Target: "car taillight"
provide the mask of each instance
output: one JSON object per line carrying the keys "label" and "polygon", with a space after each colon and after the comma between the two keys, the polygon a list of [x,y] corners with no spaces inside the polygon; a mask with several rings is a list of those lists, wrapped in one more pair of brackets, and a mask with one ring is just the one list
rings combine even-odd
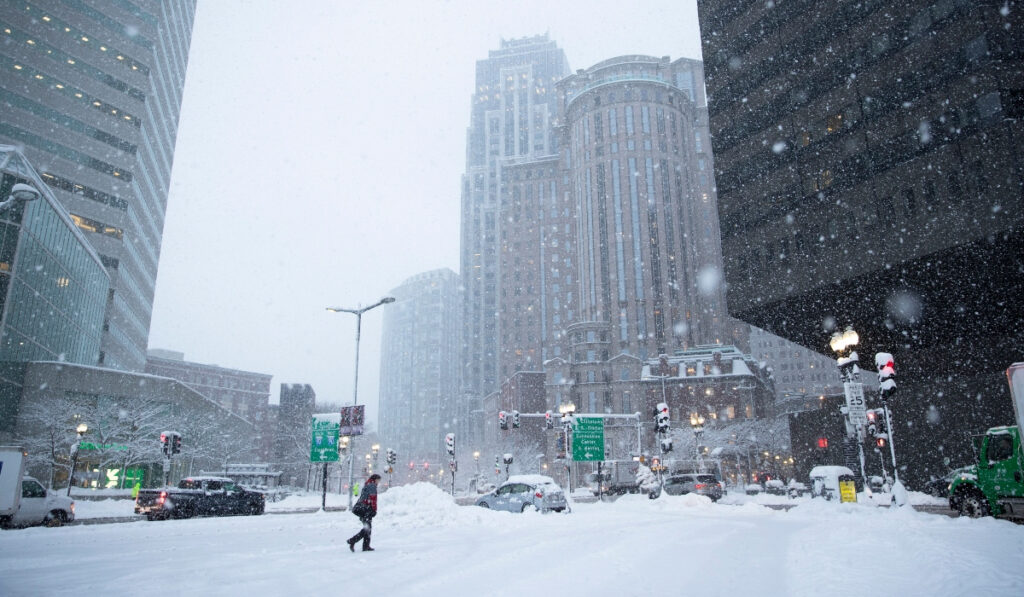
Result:
{"label": "car taillight", "polygon": [[696,489],[704,489],[706,486],[706,484],[701,483],[697,483],[695,486]]}
{"label": "car taillight", "polygon": [[538,491],[538,492],[535,493],[535,497],[539,498],[543,498],[543,493]]}
{"label": "car taillight", "polygon": [[165,502],[167,495],[166,491],[162,492],[161,493],[157,501],[161,505]]}

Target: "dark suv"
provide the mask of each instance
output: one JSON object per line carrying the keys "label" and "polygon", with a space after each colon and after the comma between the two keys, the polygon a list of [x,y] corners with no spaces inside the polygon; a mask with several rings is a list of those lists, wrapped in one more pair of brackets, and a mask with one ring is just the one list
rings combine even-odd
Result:
{"label": "dark suv", "polygon": [[685,473],[687,474],[675,474],[666,478],[664,482],[663,491],[669,495],[682,495],[690,493],[694,493],[708,497],[715,502],[723,496],[722,484],[711,474]]}

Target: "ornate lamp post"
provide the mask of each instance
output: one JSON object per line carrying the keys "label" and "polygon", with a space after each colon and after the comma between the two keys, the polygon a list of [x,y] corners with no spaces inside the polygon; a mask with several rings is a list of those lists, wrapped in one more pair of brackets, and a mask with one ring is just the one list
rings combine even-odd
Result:
{"label": "ornate lamp post", "polygon": [[73,477],[77,463],[78,454],[83,435],[89,430],[85,423],[81,423],[76,427],[77,437],[76,442],[72,445],[71,454],[72,460],[69,475],[67,494],[69,497],[73,481]]}
{"label": "ornate lamp post", "polygon": [[846,437],[844,441],[844,454],[847,467],[858,471],[856,463],[851,461],[855,458],[851,444],[856,444],[859,462],[860,480],[866,492],[871,493],[866,481],[863,444],[867,422],[866,407],[862,385],[859,380],[859,358],[854,348],[859,342],[859,335],[849,326],[844,332],[834,331],[829,343],[831,349],[837,354],[837,363],[843,384],[846,406],[841,408],[846,426]]}
{"label": "ornate lamp post", "polygon": [[705,419],[703,415],[698,412],[690,414],[690,423],[695,436],[695,451],[700,467],[700,472],[704,472],[704,464],[699,445],[704,429]]}

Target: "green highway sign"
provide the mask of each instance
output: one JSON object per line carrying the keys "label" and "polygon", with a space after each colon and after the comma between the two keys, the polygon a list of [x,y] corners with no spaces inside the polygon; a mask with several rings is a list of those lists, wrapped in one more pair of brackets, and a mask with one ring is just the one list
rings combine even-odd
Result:
{"label": "green highway sign", "polygon": [[594,417],[576,416],[574,420],[574,428],[572,438],[572,445],[573,461],[600,461],[604,459],[604,422],[602,418]]}
{"label": "green highway sign", "polygon": [[335,462],[339,460],[338,446],[340,423],[340,413],[322,413],[313,415],[311,424],[312,430],[310,458],[310,462]]}

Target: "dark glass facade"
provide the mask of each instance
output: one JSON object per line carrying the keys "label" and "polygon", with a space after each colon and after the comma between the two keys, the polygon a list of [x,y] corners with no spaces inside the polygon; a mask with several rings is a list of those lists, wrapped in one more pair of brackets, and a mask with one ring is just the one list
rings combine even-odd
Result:
{"label": "dark glass facade", "polygon": [[881,350],[895,355],[901,385],[894,409],[904,435],[893,443],[919,460],[907,476],[927,478],[970,460],[969,433],[1013,420],[1003,372],[1010,362],[1024,360],[1024,212],[1021,202],[1024,165],[1019,143],[1024,112],[1023,13],[1005,3],[961,0],[731,2],[699,0],[724,256],[731,315],[824,353],[832,327],[852,324],[859,333],[862,361]]}

